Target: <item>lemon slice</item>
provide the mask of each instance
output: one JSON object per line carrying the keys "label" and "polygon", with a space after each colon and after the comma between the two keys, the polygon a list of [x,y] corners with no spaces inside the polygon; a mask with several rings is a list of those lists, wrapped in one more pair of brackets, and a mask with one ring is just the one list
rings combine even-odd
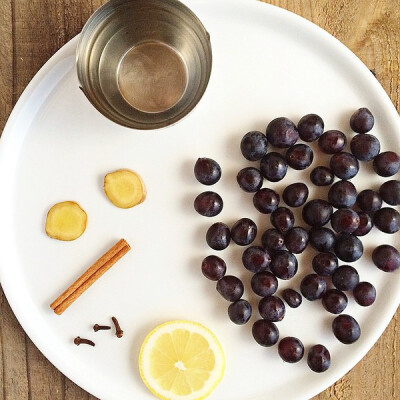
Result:
{"label": "lemon slice", "polygon": [[139,361],[140,375],[145,384],[154,395],[165,400],[196,400],[205,398],[213,391],[222,378],[225,367],[225,360],[222,348],[217,338],[209,329],[198,323],[189,321],[179,320],[165,323],[157,327],[147,335],[140,350]]}

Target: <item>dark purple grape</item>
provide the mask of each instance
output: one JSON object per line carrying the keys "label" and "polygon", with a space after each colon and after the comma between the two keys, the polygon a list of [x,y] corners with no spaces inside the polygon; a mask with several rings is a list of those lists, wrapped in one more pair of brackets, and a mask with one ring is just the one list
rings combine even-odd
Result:
{"label": "dark purple grape", "polygon": [[316,250],[322,252],[327,252],[334,248],[335,241],[335,234],[331,229],[324,227],[317,228],[313,227],[309,232],[309,242],[312,247]]}
{"label": "dark purple grape", "polygon": [[282,194],[282,198],[287,205],[291,207],[298,207],[302,205],[306,202],[308,197],[309,191],[307,187],[304,183],[294,183],[287,186],[284,190]]}
{"label": "dark purple grape", "polygon": [[325,309],[329,312],[335,314],[339,314],[343,312],[347,306],[348,302],[347,296],[342,291],[335,289],[330,289],[323,295],[322,299],[322,303]]}
{"label": "dark purple grape", "polygon": [[378,139],[374,135],[368,134],[358,134],[352,138],[350,144],[350,148],[352,153],[358,160],[363,161],[370,161],[374,159],[378,155],[380,151],[380,143]]}
{"label": "dark purple grape", "polygon": [[398,211],[390,207],[384,207],[379,210],[375,213],[373,218],[374,224],[377,228],[383,232],[391,234],[396,233],[400,228],[400,215]]}
{"label": "dark purple grape", "polygon": [[400,167],[400,158],[397,153],[390,151],[380,153],[376,156],[373,162],[373,168],[376,173],[381,176],[385,177],[389,177],[395,175],[399,171]]}
{"label": "dark purple grape", "polygon": [[382,199],[388,204],[394,206],[400,205],[400,181],[398,180],[390,180],[385,182],[380,186],[379,193]]}
{"label": "dark purple grape", "polygon": [[206,242],[212,249],[217,250],[222,250],[228,247],[231,239],[231,236],[229,228],[227,225],[221,222],[217,222],[210,226],[206,234]]}
{"label": "dark purple grape", "polygon": [[357,229],[353,232],[353,235],[360,236],[365,236],[371,230],[374,225],[372,221],[372,218],[367,213],[363,212],[359,212],[358,215],[360,218],[360,224],[359,224]]}
{"label": "dark purple grape", "polygon": [[243,299],[241,299],[229,305],[228,309],[228,313],[230,320],[234,323],[238,325],[242,325],[247,323],[251,316],[252,312],[252,308],[249,302]]}
{"label": "dark purple grape", "polygon": [[303,116],[300,120],[298,124],[298,129],[299,135],[301,139],[307,142],[311,142],[316,140],[323,134],[324,128],[324,123],[321,117],[315,114],[310,114]]}
{"label": "dark purple grape", "polygon": [[351,233],[355,231],[358,227],[360,223],[360,218],[357,212],[349,208],[341,208],[334,212],[331,217],[331,224],[333,229],[338,233]]}
{"label": "dark purple grape", "polygon": [[338,316],[333,320],[332,327],[333,332],[336,338],[341,342],[345,344],[351,344],[358,340],[361,334],[361,330],[359,325],[357,321],[349,315],[343,314]]}
{"label": "dark purple grape", "polygon": [[226,270],[226,265],[224,261],[220,258],[214,255],[210,255],[205,258],[202,262],[201,268],[204,276],[210,280],[217,281],[224,277]]}
{"label": "dark purple grape", "polygon": [[262,132],[256,131],[252,131],[245,134],[241,141],[240,147],[243,155],[247,160],[252,161],[256,161],[261,159],[267,152],[268,142],[266,136]]}
{"label": "dark purple grape", "polygon": [[277,230],[273,228],[267,230],[263,233],[261,238],[262,246],[266,249],[270,251],[275,251],[280,250],[284,248],[284,237],[282,233],[281,233]]}
{"label": "dark purple grape", "polygon": [[400,254],[397,249],[390,245],[380,245],[374,249],[372,255],[372,259],[375,265],[380,269],[385,272],[392,272],[400,268]]}
{"label": "dark purple grape", "polygon": [[307,168],[312,164],[313,158],[313,152],[310,146],[303,144],[297,144],[290,147],[286,152],[285,158],[289,166],[297,170],[303,170]]}
{"label": "dark purple grape", "polygon": [[312,261],[312,265],[313,269],[318,275],[325,276],[331,276],[335,271],[338,267],[338,260],[336,256],[332,253],[328,252],[323,252],[316,254]]}
{"label": "dark purple grape", "polygon": [[353,290],[359,282],[359,275],[356,269],[349,265],[341,265],[332,275],[332,282],[335,287],[340,290],[343,291]]}
{"label": "dark purple grape", "polygon": [[253,199],[253,203],[256,209],[260,212],[264,214],[269,214],[276,210],[280,202],[280,198],[278,194],[274,190],[267,188],[262,188],[254,194]]}
{"label": "dark purple grape", "polygon": [[276,152],[269,152],[261,159],[260,166],[260,170],[264,178],[272,182],[277,182],[283,179],[287,172],[288,166],[285,160],[282,155]]}
{"label": "dark purple grape", "polygon": [[357,191],[354,185],[350,181],[342,180],[335,183],[329,188],[328,195],[328,201],[336,208],[347,208],[351,207],[355,204],[357,197]]}
{"label": "dark purple grape", "polygon": [[298,263],[295,255],[285,250],[279,250],[273,254],[271,262],[270,267],[271,272],[278,278],[285,280],[291,279],[296,273],[298,268]]}
{"label": "dark purple grape", "polygon": [[271,262],[271,258],[269,254],[263,247],[257,246],[250,246],[243,252],[242,257],[242,262],[245,268],[250,271],[254,273],[262,271],[268,268]]}
{"label": "dark purple grape", "polygon": [[274,146],[280,148],[288,148],[294,145],[297,141],[299,137],[298,131],[294,123],[287,118],[283,117],[279,117],[271,121],[268,125],[266,129],[266,135],[269,142]]}
{"label": "dark purple grape", "polygon": [[373,128],[374,124],[374,118],[371,112],[366,108],[361,108],[359,109],[353,113],[350,119],[350,126],[351,128],[354,132],[363,134],[370,131]]}
{"label": "dark purple grape", "polygon": [[218,280],[216,287],[217,291],[227,300],[231,302],[234,302],[240,299],[244,292],[244,287],[242,281],[238,278],[234,276],[230,275],[226,275]]}
{"label": "dark purple grape", "polygon": [[298,254],[303,252],[307,245],[309,240],[307,231],[301,227],[293,227],[287,231],[284,238],[286,247],[289,252],[293,253]]}
{"label": "dark purple grape", "polygon": [[350,179],[356,176],[359,170],[359,163],[357,159],[353,154],[346,152],[342,152],[332,155],[330,161],[330,168],[337,177],[341,179]]}
{"label": "dark purple grape", "polygon": [[212,185],[219,181],[221,177],[221,169],[219,164],[215,160],[208,158],[198,158],[195,164],[194,169],[194,173],[197,180],[201,183],[205,185]]}
{"label": "dark purple grape", "polygon": [[251,280],[251,286],[254,293],[262,297],[268,297],[273,295],[277,290],[278,286],[278,282],[276,277],[271,273],[267,271],[262,271],[254,274]]}
{"label": "dark purple grape", "polygon": [[247,192],[257,192],[262,186],[263,182],[263,178],[260,171],[253,167],[248,167],[241,169],[237,175],[237,181],[241,189]]}
{"label": "dark purple grape", "polygon": [[303,296],[308,300],[313,301],[321,298],[324,294],[326,290],[326,282],[324,278],[316,274],[310,274],[305,276],[301,282],[300,286],[300,290]]}
{"label": "dark purple grape", "polygon": [[362,306],[369,306],[373,304],[376,298],[376,290],[375,288],[371,283],[367,282],[360,282],[353,290],[353,295],[357,303]]}
{"label": "dark purple grape", "polygon": [[276,322],[280,321],[284,318],[285,314],[285,306],[283,302],[279,297],[273,296],[269,296],[261,299],[258,306],[260,315],[264,319],[272,322]]}
{"label": "dark purple grape", "polygon": [[202,193],[197,196],[194,202],[194,208],[200,215],[208,217],[212,217],[218,215],[222,210],[223,206],[223,202],[221,197],[216,193],[211,191],[207,191]]}
{"label": "dark purple grape", "polygon": [[285,337],[279,342],[278,347],[278,352],[283,361],[290,363],[295,363],[301,360],[304,354],[304,347],[301,341],[294,337]]}
{"label": "dark purple grape", "polygon": [[247,218],[242,218],[233,225],[231,229],[231,237],[233,241],[237,244],[241,246],[245,246],[251,244],[254,240],[256,236],[257,232],[257,227],[255,223],[251,219]]}
{"label": "dark purple grape", "polygon": [[279,338],[279,330],[273,322],[262,319],[260,319],[253,324],[252,331],[253,336],[256,342],[262,346],[267,347],[274,346],[272,345],[276,344]]}
{"label": "dark purple grape", "polygon": [[357,197],[357,204],[359,208],[363,211],[367,213],[373,213],[380,209],[382,205],[382,201],[381,197],[378,192],[375,191],[370,189],[367,189],[360,192]]}
{"label": "dark purple grape", "polygon": [[313,184],[317,186],[328,186],[332,184],[334,180],[334,175],[332,171],[328,168],[323,166],[318,166],[311,171],[310,178]]}
{"label": "dark purple grape", "polygon": [[321,135],[318,141],[318,146],[324,153],[328,154],[332,154],[341,152],[344,148],[347,142],[346,137],[343,132],[336,130],[329,130]]}
{"label": "dark purple grape", "polygon": [[327,223],[330,219],[331,215],[333,211],[331,204],[324,200],[318,199],[307,202],[303,208],[302,213],[303,218],[304,222],[311,226],[316,227],[321,227]]}
{"label": "dark purple grape", "polygon": [[320,373],[324,372],[329,369],[331,362],[330,354],[327,348],[320,344],[312,346],[309,350],[307,358],[307,363],[311,370],[315,372]]}
{"label": "dark purple grape", "polygon": [[270,220],[272,225],[281,232],[284,233],[286,232],[293,227],[294,221],[294,216],[291,210],[285,207],[280,207],[278,208],[270,214]]}
{"label": "dark purple grape", "polygon": [[302,302],[302,298],[301,294],[294,290],[289,288],[288,288],[284,290],[283,289],[282,296],[283,298],[286,302],[291,308],[296,308],[300,306]]}
{"label": "dark purple grape", "polygon": [[353,262],[357,260],[362,256],[363,252],[363,247],[362,243],[359,238],[352,234],[344,233],[340,233],[336,238],[335,246],[334,247],[335,253],[340,260],[347,262]]}

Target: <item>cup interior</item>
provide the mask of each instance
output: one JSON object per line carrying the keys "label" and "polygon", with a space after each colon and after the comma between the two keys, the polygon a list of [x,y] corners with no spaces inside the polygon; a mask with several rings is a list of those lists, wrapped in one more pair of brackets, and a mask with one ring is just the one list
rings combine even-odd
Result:
{"label": "cup interior", "polygon": [[179,120],[195,107],[206,89],[211,71],[212,54],[209,36],[202,24],[191,10],[178,1],[174,0],[111,0],[94,13],[83,29],[77,51],[77,71],[82,90],[95,107],[107,117],[119,124],[138,129],[154,129],[169,125]]}

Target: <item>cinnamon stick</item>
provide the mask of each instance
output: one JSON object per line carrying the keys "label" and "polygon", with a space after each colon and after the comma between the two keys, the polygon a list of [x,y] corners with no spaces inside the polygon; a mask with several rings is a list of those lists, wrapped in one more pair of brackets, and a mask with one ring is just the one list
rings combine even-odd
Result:
{"label": "cinnamon stick", "polygon": [[102,256],[90,267],[71,285],[50,305],[56,314],[60,315],[83,293],[98,279],[131,249],[129,245],[124,239],[121,239],[109,250]]}

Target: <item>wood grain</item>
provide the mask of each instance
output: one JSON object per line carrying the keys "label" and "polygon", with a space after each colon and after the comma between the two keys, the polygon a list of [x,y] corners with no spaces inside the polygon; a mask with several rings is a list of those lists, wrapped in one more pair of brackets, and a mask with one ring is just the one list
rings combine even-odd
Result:
{"label": "wood grain", "polygon": [[13,28],[12,24],[13,14],[13,8],[10,2],[0,2],[0,38],[3,44],[0,48],[0,129],[2,132],[8,116],[11,111],[13,104],[13,61],[14,57],[13,38]]}
{"label": "wood grain", "polygon": [[[89,16],[104,1],[100,0],[0,0],[0,100],[0,132],[15,102],[37,70],[65,43],[77,34]],[[310,20],[326,30],[343,42],[374,72],[398,110],[400,110],[400,70],[400,9],[398,0],[267,0],[266,2],[289,10]],[[0,288],[0,400],[95,400],[95,398],[78,387],[54,368],[36,348],[21,328]],[[383,335],[362,361],[345,376],[328,389],[316,396],[313,400],[400,400],[400,311],[398,311]]]}

